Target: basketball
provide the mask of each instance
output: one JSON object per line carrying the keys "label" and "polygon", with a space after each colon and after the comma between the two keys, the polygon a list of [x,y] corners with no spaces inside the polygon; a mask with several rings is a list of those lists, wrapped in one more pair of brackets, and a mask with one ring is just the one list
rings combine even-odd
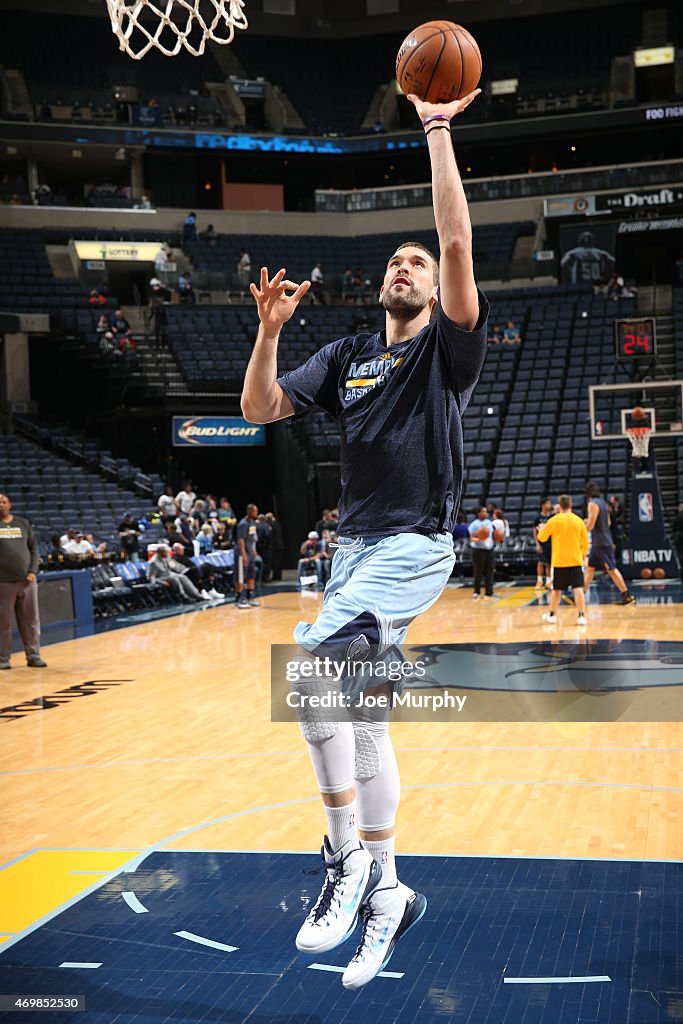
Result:
{"label": "basketball", "polygon": [[431,21],[417,27],[403,41],[396,58],[396,76],[399,86],[405,95],[414,94],[430,103],[447,103],[466,96],[476,88],[482,72],[482,61],[479,47],[470,33],[460,25],[445,21]]}
{"label": "basketball", "polygon": [[643,568],[640,572],[640,579],[651,579],[653,575],[652,569],[647,568]]}
{"label": "basketball", "polygon": [[641,406],[637,406],[633,408],[631,413],[633,421],[642,421],[645,417],[645,410]]}
{"label": "basketball", "polygon": [[500,543],[504,541],[505,537],[505,531],[500,529],[495,529],[493,533],[493,538],[496,543]]}
{"label": "basketball", "polygon": [[664,579],[666,576],[666,572],[664,568],[660,567],[656,567],[653,572],[653,577],[657,579]]}
{"label": "basketball", "polygon": [[476,532],[476,536],[479,541],[486,541],[491,533],[490,528],[486,526],[481,526]]}

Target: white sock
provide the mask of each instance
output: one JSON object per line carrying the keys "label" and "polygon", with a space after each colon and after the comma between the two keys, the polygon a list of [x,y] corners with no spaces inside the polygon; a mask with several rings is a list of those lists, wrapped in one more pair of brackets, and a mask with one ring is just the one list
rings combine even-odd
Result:
{"label": "white sock", "polygon": [[395,839],[392,835],[390,838],[378,841],[373,841],[361,840],[362,844],[368,851],[376,862],[382,867],[382,878],[380,883],[381,889],[390,886],[395,885],[397,881],[397,877],[395,859]]}
{"label": "white sock", "polygon": [[358,845],[358,840],[356,828],[356,804],[355,799],[350,803],[341,807],[325,807],[328,823],[328,834],[333,851],[337,852],[346,842],[352,841],[354,845]]}

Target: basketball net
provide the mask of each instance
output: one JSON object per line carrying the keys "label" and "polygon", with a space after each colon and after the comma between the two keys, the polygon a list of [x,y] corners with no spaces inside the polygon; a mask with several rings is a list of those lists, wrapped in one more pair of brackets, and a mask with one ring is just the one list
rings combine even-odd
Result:
{"label": "basketball net", "polygon": [[177,55],[183,47],[196,58],[204,53],[207,40],[223,45],[228,44],[233,40],[235,29],[246,29],[248,24],[244,11],[244,0],[107,0],[112,28],[122,50],[134,59],[141,59],[152,47],[169,57]]}
{"label": "basketball net", "polygon": [[628,427],[626,429],[632,448],[632,456],[635,458],[648,458],[650,436],[652,432],[651,428],[647,427]]}

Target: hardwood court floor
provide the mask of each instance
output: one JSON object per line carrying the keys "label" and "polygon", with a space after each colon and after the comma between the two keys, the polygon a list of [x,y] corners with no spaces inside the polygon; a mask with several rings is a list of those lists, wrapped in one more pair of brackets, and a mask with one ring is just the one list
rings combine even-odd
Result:
{"label": "hardwood court floor", "polygon": [[[295,622],[314,619],[321,598],[285,592],[264,598],[261,608],[239,613],[230,604],[51,646],[44,651],[50,667],[45,672],[29,671],[15,654],[13,671],[1,674],[3,706],[58,696],[15,719],[1,722],[0,770],[5,823],[0,841],[0,865],[36,850],[123,851],[121,862],[134,852],[160,846],[170,850],[312,850],[317,846],[325,826],[308,757],[296,725],[270,722],[269,660],[271,643],[289,643]],[[683,726],[676,722],[459,723],[397,723],[391,728],[404,784],[398,820],[398,850],[417,853],[594,858],[681,859],[683,830],[681,757]],[[534,592],[504,591],[497,602],[473,604],[468,590],[448,590],[435,607],[411,627],[408,642],[430,643],[527,641],[548,638],[537,607],[527,606]],[[683,640],[683,604],[654,604],[625,609],[609,604],[591,607],[587,638]],[[563,622],[552,636],[575,639],[575,609],[562,608]]]}

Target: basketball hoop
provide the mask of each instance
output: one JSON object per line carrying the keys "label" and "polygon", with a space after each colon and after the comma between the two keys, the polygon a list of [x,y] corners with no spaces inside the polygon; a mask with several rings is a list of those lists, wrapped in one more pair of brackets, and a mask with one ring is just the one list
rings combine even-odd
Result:
{"label": "basketball hoop", "polygon": [[650,427],[640,427],[630,427],[626,428],[626,432],[629,438],[632,449],[632,456],[635,458],[648,458],[650,436],[652,432]]}
{"label": "basketball hoop", "polygon": [[120,48],[134,59],[141,59],[152,47],[169,57],[177,55],[183,47],[196,58],[204,53],[207,40],[222,45],[229,44],[234,38],[235,29],[246,29],[248,24],[244,11],[244,0],[106,0],[113,32],[119,41]]}

